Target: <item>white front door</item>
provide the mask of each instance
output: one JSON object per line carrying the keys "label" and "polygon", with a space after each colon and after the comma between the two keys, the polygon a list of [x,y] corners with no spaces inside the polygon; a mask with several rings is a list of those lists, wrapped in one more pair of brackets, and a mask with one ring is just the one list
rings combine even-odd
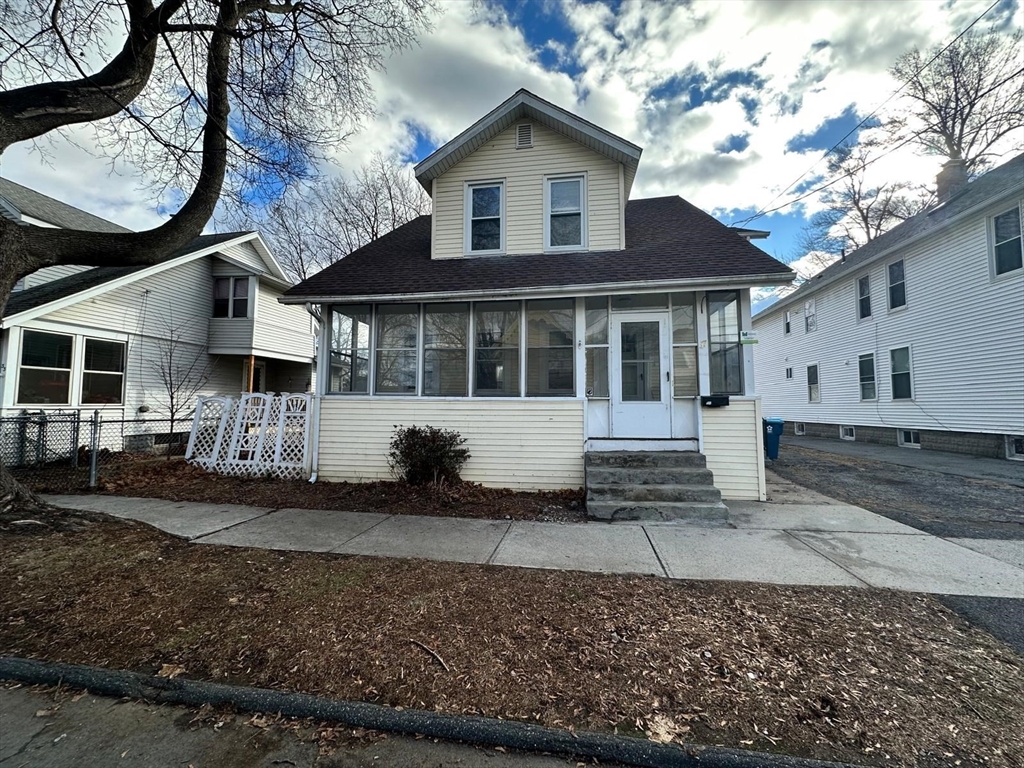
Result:
{"label": "white front door", "polygon": [[611,384],[611,436],[617,438],[671,438],[670,400],[671,396],[668,320],[666,316],[652,313],[638,313],[622,314],[613,313],[611,325]]}

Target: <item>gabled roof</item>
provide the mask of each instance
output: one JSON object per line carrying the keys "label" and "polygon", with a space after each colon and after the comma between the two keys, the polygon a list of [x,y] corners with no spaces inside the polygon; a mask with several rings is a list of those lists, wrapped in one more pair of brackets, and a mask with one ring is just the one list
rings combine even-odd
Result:
{"label": "gabled roof", "polygon": [[4,319],[33,310],[43,308],[53,303],[93,289],[98,288],[143,271],[173,266],[176,261],[184,257],[200,253],[222,244],[257,234],[246,232],[233,232],[198,236],[167,260],[157,265],[148,265],[125,267],[97,267],[11,294],[4,312]]}
{"label": "gabled roof", "polygon": [[118,233],[127,233],[131,230],[52,198],[5,178],[0,178],[0,197],[19,213],[48,223],[60,228],[99,232]]}
{"label": "gabled roof", "polygon": [[445,173],[488,141],[520,120],[526,118],[537,122],[623,165],[625,186],[627,198],[636,172],[642,149],[636,145],[601,128],[547,101],[524,89],[520,89],[511,97],[467,129],[416,165],[414,169],[417,179],[427,192],[431,192],[431,181]]}
{"label": "gabled roof", "polygon": [[852,273],[869,263],[922,238],[936,233],[960,218],[1010,195],[1024,193],[1024,154],[1020,154],[968,184],[965,188],[943,203],[931,207],[907,220],[836,262],[805,282],[795,291],[758,313],[757,317],[762,317],[806,299],[828,285]]}
{"label": "gabled roof", "polygon": [[431,216],[421,216],[361,248],[286,292],[284,303],[404,297],[512,294],[547,289],[603,289],[698,284],[785,284],[792,280],[792,271],[728,227],[681,198],[676,196],[629,201],[625,209],[626,243],[625,250],[431,259]]}

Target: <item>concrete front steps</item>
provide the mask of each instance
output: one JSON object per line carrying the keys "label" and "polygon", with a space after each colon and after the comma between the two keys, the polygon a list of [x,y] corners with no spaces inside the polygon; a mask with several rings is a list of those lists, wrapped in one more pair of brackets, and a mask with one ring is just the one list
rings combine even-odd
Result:
{"label": "concrete front steps", "polygon": [[727,524],[728,508],[722,503],[720,491],[713,484],[713,474],[707,469],[705,455],[694,451],[616,451],[612,452],[589,452],[585,454],[586,506],[589,517],[600,520],[617,521],[677,521],[704,526],[723,526]]}

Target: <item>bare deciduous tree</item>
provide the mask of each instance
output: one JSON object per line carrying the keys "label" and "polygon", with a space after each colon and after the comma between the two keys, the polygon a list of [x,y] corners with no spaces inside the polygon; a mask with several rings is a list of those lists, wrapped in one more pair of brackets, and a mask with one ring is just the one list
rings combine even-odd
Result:
{"label": "bare deciduous tree", "polygon": [[[3,5],[0,44],[0,154],[16,142],[39,141],[76,126],[93,126],[101,151],[113,161],[126,161],[143,170],[178,208],[163,225],[144,232],[116,234],[24,226],[0,217],[0,316],[17,279],[43,267],[56,265],[121,266],[153,264],[166,259],[202,231],[219,200],[246,201],[305,179],[326,150],[344,141],[371,106],[370,74],[391,51],[412,44],[433,10],[431,0],[319,0],[313,3],[279,0],[25,0]],[[0,466],[0,506],[40,503]]]}
{"label": "bare deciduous tree", "polygon": [[[1014,35],[969,33],[940,53],[939,47],[925,55],[915,48],[902,55],[890,71],[894,78],[907,83],[904,97],[909,106],[910,115],[894,119],[890,126],[896,141],[910,140],[930,153],[965,162],[968,172],[976,176],[989,163],[1003,140],[1016,134],[1015,148],[1021,148],[1024,123],[1024,69],[1021,58],[1022,34],[1019,28]],[[925,66],[938,53],[936,60]]]}
{"label": "bare deciduous tree", "polygon": [[167,413],[172,447],[176,423],[189,418],[194,414],[198,395],[209,382],[215,361],[208,353],[207,348],[188,340],[195,336],[195,324],[190,322],[175,323],[169,319],[162,330],[161,337],[156,342],[156,354],[146,361],[148,366],[161,385],[157,411]]}

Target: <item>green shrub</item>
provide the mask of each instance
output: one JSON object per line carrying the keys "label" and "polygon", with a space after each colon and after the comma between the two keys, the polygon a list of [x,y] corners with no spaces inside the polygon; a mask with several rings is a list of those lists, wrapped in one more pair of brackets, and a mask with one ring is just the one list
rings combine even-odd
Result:
{"label": "green shrub", "polygon": [[467,441],[457,432],[428,426],[401,427],[396,425],[388,456],[389,465],[394,476],[413,485],[448,483],[453,484],[461,482],[460,471],[470,456],[469,451],[462,447]]}

